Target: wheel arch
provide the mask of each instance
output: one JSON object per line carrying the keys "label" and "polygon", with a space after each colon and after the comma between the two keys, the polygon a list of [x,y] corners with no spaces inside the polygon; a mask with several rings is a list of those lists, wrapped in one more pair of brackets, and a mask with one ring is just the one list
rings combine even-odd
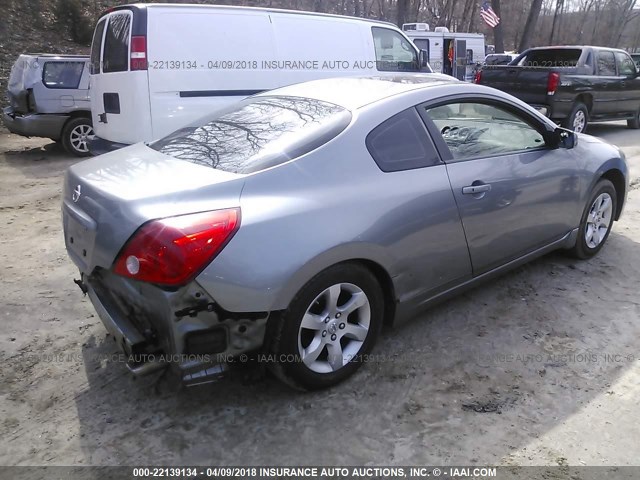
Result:
{"label": "wheel arch", "polygon": [[360,255],[347,255],[343,249],[328,251],[310,261],[289,278],[287,284],[280,292],[274,304],[273,311],[286,309],[297,293],[313,278],[324,271],[337,265],[353,263],[364,266],[373,274],[382,289],[384,298],[384,325],[392,324],[395,316],[397,299],[396,292],[396,286],[393,280],[393,274],[387,267],[392,264],[381,251],[374,247],[361,249]]}
{"label": "wheel arch", "polygon": [[578,103],[583,103],[587,108],[588,113],[590,116],[592,111],[593,105],[593,98],[592,94],[588,93],[582,93],[576,97],[574,101],[574,105]]}
{"label": "wheel arch", "polygon": [[91,124],[92,123],[91,114],[91,112],[86,110],[75,110],[69,113],[69,118],[65,123],[69,122],[71,119],[80,118],[85,118],[89,120]]}
{"label": "wheel arch", "polygon": [[613,184],[616,191],[617,201],[616,210],[614,219],[618,220],[621,215],[624,203],[626,192],[626,179],[623,173],[618,168],[610,168],[603,173],[598,180],[603,179],[609,180]]}

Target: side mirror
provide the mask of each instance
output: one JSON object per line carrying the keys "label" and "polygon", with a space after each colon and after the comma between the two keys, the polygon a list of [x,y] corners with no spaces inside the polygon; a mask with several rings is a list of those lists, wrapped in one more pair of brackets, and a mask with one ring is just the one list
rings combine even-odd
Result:
{"label": "side mirror", "polygon": [[573,149],[577,145],[578,141],[578,135],[572,131],[559,127],[554,130],[553,134],[554,146],[557,148]]}

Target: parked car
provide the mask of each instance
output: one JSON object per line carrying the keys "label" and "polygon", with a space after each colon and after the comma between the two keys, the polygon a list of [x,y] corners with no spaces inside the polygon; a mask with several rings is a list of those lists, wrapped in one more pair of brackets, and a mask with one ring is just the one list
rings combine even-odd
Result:
{"label": "parked car", "polygon": [[78,156],[85,156],[89,154],[87,142],[93,135],[88,88],[89,84],[88,56],[33,54],[24,54],[19,56],[11,69],[7,93],[10,106],[3,109],[2,116],[3,122],[10,132],[21,135],[50,138],[61,143],[68,152]]}
{"label": "parked car", "polygon": [[629,128],[640,129],[640,81],[639,72],[629,54],[622,50],[600,47],[578,46],[544,47],[529,49],[507,66],[486,66],[476,76],[476,83],[491,86],[512,94],[536,108],[565,127],[578,132],[585,131],[589,121],[626,120]]}
{"label": "parked car", "polygon": [[614,221],[620,218],[628,188],[628,171],[622,151],[596,138],[567,131],[508,94],[440,74],[326,79],[298,84],[253,96],[149,145],[142,143],[73,165],[64,179],[63,220],[67,252],[81,272],[79,283],[118,345],[136,360],[130,367],[138,374],[171,365],[184,376],[206,368],[219,373],[225,365],[211,366],[207,362],[236,361],[262,351],[271,369],[288,384],[308,389],[327,387],[347,378],[367,359],[383,325],[401,322],[432,304],[552,250],[566,249],[579,258],[591,258],[603,247]]}
{"label": "parked car", "polygon": [[[97,22],[92,45],[91,106],[96,137],[90,148],[98,153],[138,142],[158,139],[209,113],[255,93],[286,85],[319,78],[393,71],[431,71],[427,59],[397,27],[389,23],[334,15],[272,9],[209,5],[136,4],[111,9]],[[179,37],[165,34],[179,31]]]}
{"label": "parked car", "polygon": [[485,56],[483,64],[486,65],[507,65],[517,58],[519,54],[513,53],[493,53]]}

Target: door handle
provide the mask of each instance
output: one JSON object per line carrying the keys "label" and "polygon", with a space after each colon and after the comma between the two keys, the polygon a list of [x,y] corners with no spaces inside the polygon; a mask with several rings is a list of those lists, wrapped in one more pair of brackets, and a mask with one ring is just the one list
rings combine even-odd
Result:
{"label": "door handle", "polygon": [[107,115],[105,111],[105,113],[98,114],[99,122],[104,123],[108,123],[107,119]]}
{"label": "door handle", "polygon": [[475,185],[467,186],[462,188],[462,193],[464,194],[468,194],[473,195],[490,191],[491,189],[491,185],[489,184],[477,184],[479,185]]}

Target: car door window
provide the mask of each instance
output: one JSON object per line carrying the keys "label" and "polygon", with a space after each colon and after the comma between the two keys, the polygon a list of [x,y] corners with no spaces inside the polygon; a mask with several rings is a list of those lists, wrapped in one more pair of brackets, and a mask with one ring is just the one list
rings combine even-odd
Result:
{"label": "car door window", "polygon": [[79,85],[85,63],[83,62],[61,61],[55,62],[45,62],[43,69],[43,83],[47,88],[60,89],[77,89]]}
{"label": "car door window", "polygon": [[380,169],[385,172],[394,172],[431,166],[440,162],[438,154],[428,134],[415,109],[411,108],[392,117],[381,124],[370,132],[366,139],[366,145],[372,157]]}
{"label": "car door window", "polygon": [[409,41],[396,31],[387,28],[377,27],[372,27],[372,32],[376,58],[377,69],[381,71],[415,71],[419,70],[417,53],[415,49]]}
{"label": "car door window", "polygon": [[454,161],[461,161],[476,158],[520,152],[544,147],[545,143],[543,135],[527,121],[505,108],[489,104],[473,102],[460,102],[426,108],[425,113],[432,120],[450,151]]}
{"label": "car door window", "polygon": [[597,67],[598,69],[598,75],[603,76],[616,76],[616,69],[615,60],[613,52],[606,51],[602,51],[598,53]]}
{"label": "car door window", "polygon": [[636,74],[636,68],[634,63],[630,56],[622,52],[616,52],[615,55],[618,68],[619,75],[624,76],[630,76]]}

